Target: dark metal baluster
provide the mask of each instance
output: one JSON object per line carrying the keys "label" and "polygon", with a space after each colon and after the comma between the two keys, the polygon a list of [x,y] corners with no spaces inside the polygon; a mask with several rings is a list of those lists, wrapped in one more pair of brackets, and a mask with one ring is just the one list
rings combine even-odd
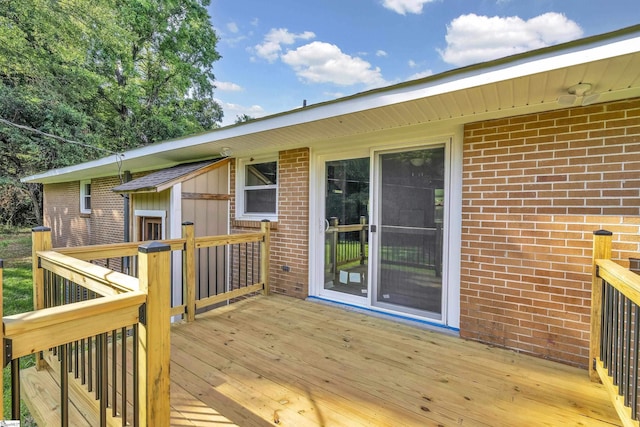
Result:
{"label": "dark metal baluster", "polygon": [[111,370],[112,392],[111,398],[112,414],[113,418],[117,416],[117,357],[117,331],[113,330],[111,334]]}
{"label": "dark metal baluster", "polygon": [[607,283],[603,281],[605,285],[606,290],[604,295],[606,300],[605,305],[606,319],[603,323],[604,327],[604,354],[602,358],[602,361],[610,376],[611,374],[611,320],[613,316],[613,311],[611,307],[612,301],[612,291],[611,286]]}
{"label": "dark metal baluster", "polygon": [[121,330],[121,411],[122,425],[126,427],[127,421],[127,341],[127,328],[124,326]]}
{"label": "dark metal baluster", "polygon": [[68,378],[67,353],[66,355],[68,349],[67,345],[60,345],[59,350],[62,355],[61,359],[60,372],[60,384],[61,400],[60,404],[61,408],[61,425],[64,427],[68,426],[69,421],[68,412],[69,401],[68,390]]}
{"label": "dark metal baluster", "polygon": [[81,384],[84,385],[86,384],[86,356],[87,350],[86,341],[87,340],[83,339],[80,341],[81,345],[81,349],[80,353],[81,357]]}
{"label": "dark metal baluster", "polygon": [[624,369],[623,378],[623,385],[622,389],[624,397],[624,402],[625,406],[629,406],[629,388],[631,373],[631,333],[632,327],[631,304],[631,300],[625,297],[625,305],[626,323],[624,340],[625,350],[625,354],[623,358],[623,365]]}
{"label": "dark metal baluster", "polygon": [[88,337],[87,340],[88,345],[87,346],[87,355],[88,369],[87,367],[88,373],[88,391],[91,392],[93,391],[93,341],[92,337]]}
{"label": "dark metal baluster", "polygon": [[613,309],[613,319],[612,323],[613,327],[612,334],[612,358],[611,369],[609,375],[612,376],[613,384],[617,386],[618,384],[617,380],[618,376],[617,374],[619,369],[618,362],[618,355],[619,349],[618,345],[619,339],[619,302],[620,298],[618,289],[614,289],[613,293],[614,297],[613,298],[614,302]]}
{"label": "dark metal baluster", "polygon": [[640,321],[639,317],[640,313],[638,306],[634,302],[633,307],[633,324],[634,328],[633,339],[633,366],[632,370],[633,372],[631,382],[631,406],[632,418],[636,420],[638,419],[638,415],[637,411],[638,405],[638,377],[639,361],[640,353],[639,355],[640,339]]}
{"label": "dark metal baluster", "polygon": [[207,264],[206,262],[207,270],[207,297],[212,296],[211,289],[211,284],[212,286],[211,279],[211,268],[210,264],[211,256],[211,247],[209,246],[206,251],[207,255]]}
{"label": "dark metal baluster", "polygon": [[615,382],[618,386],[618,393],[621,397],[622,393],[624,366],[624,339],[626,326],[624,322],[625,318],[624,310],[626,297],[621,292],[619,293],[618,308],[619,315],[618,320],[618,327],[617,358],[617,363],[616,378]]}
{"label": "dark metal baluster", "polygon": [[[599,358],[604,362],[605,358],[606,350],[605,344],[607,340],[607,326],[608,320],[607,293],[608,287],[604,280],[601,280],[601,293],[602,297],[601,304],[601,321],[600,325],[601,331],[600,353]],[[607,365],[605,362],[605,368]]]}
{"label": "dark metal baluster", "polygon": [[133,327],[132,339],[133,345],[132,349],[133,351],[132,365],[133,379],[133,421],[134,427],[138,427],[140,425],[139,418],[140,398],[139,400],[139,365],[138,356],[139,348],[138,350],[139,340],[139,327],[136,323]]}
{"label": "dark metal baluster", "polygon": [[215,277],[215,294],[216,296],[224,291],[221,292],[219,286],[220,285],[219,276],[220,273],[218,259],[219,261],[219,246],[215,246],[215,261],[214,265]]}
{"label": "dark metal baluster", "polygon": [[21,394],[20,385],[20,372],[19,359],[11,359],[11,394],[12,398],[11,403],[11,412],[13,420],[20,420],[20,392]]}
{"label": "dark metal baluster", "polygon": [[104,333],[99,335],[100,343],[100,365],[98,370],[100,375],[100,427],[107,427],[108,388],[108,355],[107,340],[108,334]]}
{"label": "dark metal baluster", "polygon": [[244,255],[245,263],[244,261],[245,267],[245,277],[244,281],[245,287],[248,286],[248,243],[245,242],[244,245]]}

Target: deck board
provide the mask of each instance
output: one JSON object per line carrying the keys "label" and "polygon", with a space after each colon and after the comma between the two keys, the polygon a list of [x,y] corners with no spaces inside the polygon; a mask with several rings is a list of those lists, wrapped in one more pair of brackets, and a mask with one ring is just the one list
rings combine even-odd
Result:
{"label": "deck board", "polygon": [[[239,425],[274,425],[275,420],[282,426],[402,426],[445,425],[504,426],[522,425],[603,426],[621,425],[602,386],[589,382],[587,373],[583,370],[391,321],[322,304],[274,295],[254,298],[199,316],[195,323],[174,325],[172,331],[172,387],[179,386],[182,393],[188,390],[194,399],[214,408],[231,423]],[[172,422],[178,419],[175,405],[172,414]]]}
{"label": "deck board", "polygon": [[[177,323],[172,326],[171,375],[171,425],[212,427],[321,426],[557,426],[609,427],[621,424],[602,385],[591,383],[584,370],[458,338],[453,336],[325,304],[272,295],[255,297],[199,315],[193,323]],[[42,413],[37,418],[47,425],[59,415],[57,377],[52,370],[37,372],[31,368],[23,373],[23,397],[36,402],[29,407]],[[81,425],[80,411],[71,405],[73,425]]]}

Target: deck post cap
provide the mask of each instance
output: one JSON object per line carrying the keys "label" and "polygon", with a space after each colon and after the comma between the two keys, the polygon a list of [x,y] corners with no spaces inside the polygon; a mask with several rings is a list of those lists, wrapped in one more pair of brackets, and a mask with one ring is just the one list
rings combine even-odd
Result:
{"label": "deck post cap", "polygon": [[610,231],[602,229],[592,232],[596,236],[611,236],[613,233]]}
{"label": "deck post cap", "polygon": [[138,248],[139,252],[147,254],[148,253],[162,252],[170,250],[170,245],[163,243],[155,241],[151,241],[140,245]]}

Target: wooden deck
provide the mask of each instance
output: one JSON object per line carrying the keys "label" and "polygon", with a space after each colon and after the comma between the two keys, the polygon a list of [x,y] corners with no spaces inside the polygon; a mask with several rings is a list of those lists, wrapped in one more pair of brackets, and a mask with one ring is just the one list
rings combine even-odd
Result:
{"label": "wooden deck", "polygon": [[199,316],[194,323],[174,325],[172,330],[171,401],[171,425],[180,426],[366,426],[619,426],[619,420],[602,386],[590,382],[586,371],[430,331],[322,304],[278,296],[254,298]]}

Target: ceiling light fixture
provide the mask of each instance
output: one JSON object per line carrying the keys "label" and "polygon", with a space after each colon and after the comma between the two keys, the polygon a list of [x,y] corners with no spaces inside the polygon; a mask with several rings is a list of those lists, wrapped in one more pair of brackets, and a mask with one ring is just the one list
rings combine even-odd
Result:
{"label": "ceiling light fixture", "polygon": [[228,157],[232,155],[233,153],[233,151],[228,147],[222,147],[220,150],[220,155],[224,157]]}
{"label": "ceiling light fixture", "polygon": [[590,93],[593,87],[593,85],[589,83],[579,83],[572,86],[567,89],[568,94],[559,96],[557,100],[558,103],[563,106],[570,106],[574,105],[576,101],[580,98],[581,100],[580,105],[584,106],[592,104],[597,101],[600,95],[597,93]]}

